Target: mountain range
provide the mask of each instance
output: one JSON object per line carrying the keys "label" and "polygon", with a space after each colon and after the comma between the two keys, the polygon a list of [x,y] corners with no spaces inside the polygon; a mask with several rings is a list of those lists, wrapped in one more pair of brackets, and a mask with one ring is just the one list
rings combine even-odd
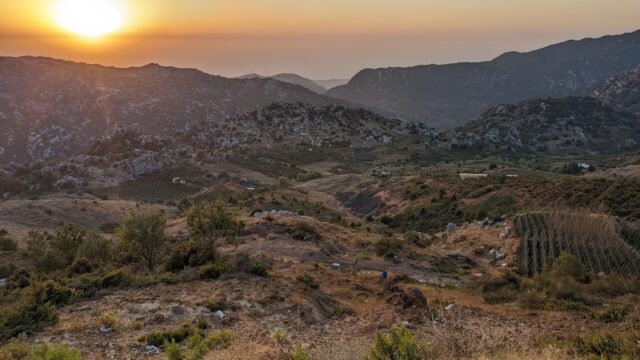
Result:
{"label": "mountain range", "polygon": [[590,94],[595,86],[608,78],[632,69],[640,64],[640,30],[627,34],[575,41],[568,41],[526,53],[512,52],[506,53],[490,61],[441,65],[426,65],[404,68],[367,69],[360,72],[347,84],[329,90],[328,95],[379,109],[405,120],[417,121],[441,129],[450,129],[464,124],[474,119],[490,107],[506,103],[514,103],[532,98],[549,97],[583,96]]}
{"label": "mountain range", "polygon": [[263,79],[271,78],[280,81],[292,84],[299,85],[319,94],[324,94],[329,89],[348,83],[348,79],[313,80],[312,80],[296,74],[288,73],[284,73],[271,76],[265,76],[253,73],[248,74],[237,77],[237,79],[252,79],[256,78]]}
{"label": "mountain range", "polygon": [[640,67],[607,80],[598,85],[590,96],[553,98],[542,98],[527,100],[511,105],[500,105],[487,110],[477,119],[453,131],[444,132],[435,138],[432,144],[443,149],[456,149],[504,155],[513,155],[517,156],[542,154],[569,155],[593,155],[617,153],[640,150]]}
{"label": "mountain range", "polygon": [[206,74],[198,70],[173,68],[152,64],[137,68],[116,68],[35,57],[1,57],[0,62],[0,134],[0,160],[36,161],[71,154],[121,126],[135,126],[143,133],[155,135],[167,135],[184,128],[186,124],[193,122],[224,119],[241,115],[278,102],[300,102],[317,106],[347,103],[317,94],[302,87],[268,78],[232,79]]}

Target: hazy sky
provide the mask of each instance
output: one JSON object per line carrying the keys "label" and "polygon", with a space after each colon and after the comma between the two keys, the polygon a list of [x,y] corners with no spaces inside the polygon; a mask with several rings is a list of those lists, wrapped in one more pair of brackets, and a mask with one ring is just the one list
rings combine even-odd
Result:
{"label": "hazy sky", "polygon": [[198,68],[210,73],[231,76],[252,72],[268,75],[283,72],[293,72],[315,79],[350,77],[362,68],[486,60],[510,50],[526,51],[569,39],[616,34],[640,29],[640,0],[307,0],[112,0],[123,12],[123,27],[116,33],[96,39],[87,39],[64,32],[54,18],[55,8],[62,0],[0,0],[0,52],[11,56],[38,55],[118,66],[137,66],[152,62],[173,66]]}

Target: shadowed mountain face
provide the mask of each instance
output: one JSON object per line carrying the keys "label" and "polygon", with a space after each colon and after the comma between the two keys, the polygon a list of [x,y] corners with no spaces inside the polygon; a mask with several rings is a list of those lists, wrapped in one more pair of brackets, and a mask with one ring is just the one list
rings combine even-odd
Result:
{"label": "shadowed mountain face", "polygon": [[302,87],[270,79],[231,79],[206,74],[197,70],[170,68],[153,64],[138,68],[123,69],[67,62],[45,58],[24,57],[20,58],[0,58],[0,134],[0,161],[23,160],[35,161],[69,154],[110,132],[116,127],[135,125],[141,133],[167,135],[183,128],[190,122],[220,120],[250,112],[276,102],[300,102],[320,106],[342,102],[316,94]]}
{"label": "shadowed mountain face", "polygon": [[630,111],[640,116],[640,66],[633,70],[619,75],[608,80],[596,87],[593,93],[594,97],[608,104],[612,104],[617,107],[624,110]]}
{"label": "shadowed mountain face", "polygon": [[475,118],[488,108],[503,103],[512,103],[536,97],[559,97],[589,95],[596,84],[610,77],[634,68],[640,63],[640,31],[628,34],[576,41],[569,41],[527,53],[506,53],[489,62],[418,66],[407,68],[369,69],[359,72],[348,84],[330,90],[327,95],[378,108],[404,119],[421,122],[442,129],[454,128]]}

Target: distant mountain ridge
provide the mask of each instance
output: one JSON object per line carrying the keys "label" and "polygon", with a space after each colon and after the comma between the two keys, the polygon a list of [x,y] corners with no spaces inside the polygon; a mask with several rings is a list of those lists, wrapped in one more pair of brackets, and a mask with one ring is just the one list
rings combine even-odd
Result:
{"label": "distant mountain ridge", "polygon": [[472,120],[490,107],[504,103],[514,103],[531,98],[548,97],[582,96],[590,94],[594,86],[610,77],[634,68],[640,64],[640,30],[631,33],[594,39],[572,40],[525,53],[510,52],[486,62],[439,65],[426,65],[404,68],[368,69],[360,71],[348,84],[329,90],[328,95],[383,110],[402,119],[420,122],[441,129],[451,129]]}
{"label": "distant mountain ridge", "polygon": [[29,57],[0,57],[0,148],[0,161],[36,161],[67,155],[122,126],[137,126],[142,133],[153,135],[167,135],[184,128],[188,123],[199,121],[223,120],[230,117],[239,116],[276,102],[300,102],[316,106],[347,103],[317,94],[302,87],[271,79],[232,79],[210,75],[194,69],[181,69],[153,64],[135,68],[118,68],[69,62],[47,58]]}
{"label": "distant mountain ridge", "polygon": [[433,138],[432,145],[443,149],[468,151],[508,156],[535,156],[539,154],[568,155],[594,155],[627,152],[640,150],[640,67],[631,71],[620,74],[603,82],[596,87],[591,96],[577,97],[531,99],[511,105],[499,105],[488,110],[477,119],[452,131],[444,132]]}
{"label": "distant mountain ridge", "polygon": [[318,94],[324,94],[327,90],[327,88],[321,86],[314,81],[296,74],[288,73],[284,73],[271,76],[264,76],[254,73],[250,73],[236,78],[239,79],[252,79],[256,78],[261,79],[266,79],[270,78],[287,83],[301,86],[305,88]]}

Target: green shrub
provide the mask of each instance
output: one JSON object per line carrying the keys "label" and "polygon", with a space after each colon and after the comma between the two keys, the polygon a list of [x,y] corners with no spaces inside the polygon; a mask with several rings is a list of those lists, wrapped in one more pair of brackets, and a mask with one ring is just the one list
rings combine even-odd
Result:
{"label": "green shrub", "polygon": [[176,275],[172,273],[166,272],[160,274],[156,276],[157,281],[163,284],[171,285],[174,284],[178,283],[178,279]]}
{"label": "green shrub", "polygon": [[162,346],[166,342],[172,342],[181,343],[194,333],[193,329],[188,326],[184,326],[179,329],[171,331],[153,332],[148,335],[143,337],[138,340],[142,342],[145,342],[149,345]]}
{"label": "green shrub", "polygon": [[231,261],[231,266],[233,271],[246,273],[262,277],[267,277],[269,269],[273,266],[271,261],[265,257],[255,258],[251,258],[248,254],[244,253],[239,253],[234,256]]}
{"label": "green shrub", "polygon": [[13,251],[17,250],[18,246],[16,242],[14,240],[4,237],[0,236],[0,250],[5,251]]}
{"label": "green shrub", "polygon": [[167,341],[164,342],[164,348],[166,355],[167,360],[185,360],[185,357],[181,347],[180,346],[176,341],[172,339],[171,342]]}
{"label": "green shrub", "polygon": [[245,225],[241,222],[236,220],[224,204],[220,202],[214,202],[212,203],[202,203],[195,205],[188,210],[187,215],[187,224],[191,238],[205,243],[210,247],[214,247],[218,239],[237,235]]}
{"label": "green shrub", "polygon": [[569,277],[579,281],[583,279],[586,275],[584,270],[579,260],[574,256],[568,253],[563,252],[554,260],[550,271],[553,275],[564,277]]}
{"label": "green shrub", "polygon": [[515,301],[521,288],[521,281],[519,277],[511,271],[501,276],[488,278],[480,282],[480,288],[484,300],[489,304],[507,303]]}
{"label": "green shrub", "polygon": [[0,360],[80,360],[81,356],[79,352],[64,345],[55,345],[53,346],[45,344],[35,345],[31,345],[16,341],[12,341],[0,348]]}
{"label": "green shrub", "polygon": [[235,337],[231,331],[227,330],[217,330],[212,332],[206,336],[203,342],[206,348],[210,350],[226,348],[230,346],[233,341]]}
{"label": "green shrub", "polygon": [[85,258],[94,264],[104,264],[111,260],[113,246],[111,241],[95,234],[89,233],[78,249],[76,256],[78,258]]}
{"label": "green shrub", "polygon": [[27,344],[21,342],[15,341],[11,341],[6,344],[0,348],[0,360],[28,360],[32,352],[31,347]]}
{"label": "green shrub", "polygon": [[608,323],[619,322],[623,320],[629,314],[631,310],[629,306],[613,306],[615,307],[610,307],[603,309],[595,311],[593,314],[594,319],[601,322]]}
{"label": "green shrub", "polygon": [[613,296],[619,296],[631,293],[640,293],[640,281],[631,277],[625,278],[617,274],[598,274],[593,276],[587,288],[589,293]]}
{"label": "green shrub", "polygon": [[297,344],[294,349],[293,353],[291,355],[291,360],[311,360],[311,356],[306,352],[304,350],[300,344]]}
{"label": "green shrub", "polygon": [[15,273],[17,269],[15,265],[11,263],[7,263],[9,264],[0,264],[0,278],[8,278]]}
{"label": "green shrub", "polygon": [[69,269],[69,273],[79,275],[93,272],[93,267],[90,261],[86,258],[82,257],[74,261],[70,267]]}
{"label": "green shrub", "polygon": [[65,345],[57,345],[51,346],[43,344],[41,345],[36,345],[33,354],[33,360],[81,360],[82,358],[80,352],[76,350],[72,349]]}
{"label": "green shrub", "polygon": [[638,339],[637,336],[618,335],[609,333],[600,333],[574,338],[566,341],[570,350],[579,355],[586,356],[596,359],[614,360],[615,359],[634,359],[640,357],[640,347],[637,343]]}
{"label": "green shrub", "polygon": [[424,348],[416,342],[410,332],[405,328],[400,328],[394,327],[390,329],[389,334],[376,333],[376,339],[373,347],[367,357],[364,358],[367,360],[417,360],[423,358],[424,354]]}
{"label": "green shrub", "polygon": [[165,270],[173,272],[179,271],[187,267],[195,267],[205,265],[218,260],[219,256],[214,246],[208,246],[205,242],[187,241],[173,246],[170,251],[168,259],[165,265]]}
{"label": "green shrub", "polygon": [[55,324],[58,319],[58,315],[54,306],[48,303],[38,303],[32,300],[14,309],[4,309],[0,310],[0,344],[22,333],[29,335],[44,328],[44,327]]}
{"label": "green shrub", "polygon": [[323,237],[319,234],[317,230],[311,226],[304,223],[296,223],[289,231],[289,233],[293,239],[301,241],[315,242],[317,243],[322,241]]}
{"label": "green shrub", "polygon": [[72,303],[80,295],[77,291],[55,281],[51,280],[42,283],[33,285],[34,289],[34,296],[39,303],[49,303],[53,305],[67,305]]}
{"label": "green shrub", "polygon": [[396,256],[403,249],[404,245],[402,241],[391,236],[385,237],[377,242],[375,246],[376,248],[376,253],[380,256],[387,258],[392,258]]}
{"label": "green shrub", "polygon": [[119,240],[118,245],[120,252],[124,255],[140,261],[149,271],[153,271],[160,261],[161,256],[164,250],[165,240],[164,232],[166,221],[165,215],[161,213],[153,214],[132,214],[127,215],[117,230],[116,233]]}
{"label": "green shrub", "polygon": [[321,286],[320,285],[316,279],[312,276],[308,274],[302,274],[297,277],[297,280],[303,283],[313,289],[317,289]]}
{"label": "green shrub", "polygon": [[199,275],[201,279],[217,279],[221,277],[225,273],[229,272],[229,264],[225,263],[216,263],[203,266],[199,269]]}

